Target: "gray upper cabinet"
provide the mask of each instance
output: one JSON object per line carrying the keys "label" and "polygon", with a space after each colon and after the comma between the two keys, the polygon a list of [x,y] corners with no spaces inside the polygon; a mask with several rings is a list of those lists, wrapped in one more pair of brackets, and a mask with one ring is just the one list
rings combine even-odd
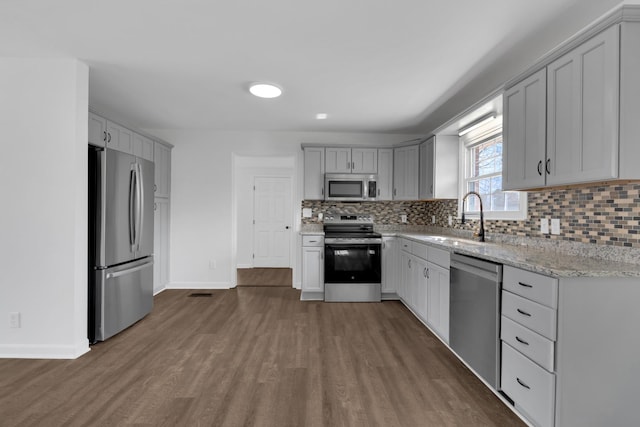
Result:
{"label": "gray upper cabinet", "polygon": [[558,54],[550,54],[549,59],[540,61],[541,70],[507,87],[504,96],[504,113],[503,190],[520,190],[552,186],[616,180],[640,179],[637,161],[640,156],[640,146],[637,142],[637,123],[640,112],[640,51],[640,22],[622,22],[585,32],[584,40],[573,39],[567,42],[568,47],[560,46]]}
{"label": "gray upper cabinet", "polygon": [[393,174],[394,178],[393,183],[394,188],[393,195],[393,200],[417,200],[419,195],[419,144],[409,146],[394,148],[393,159],[394,163]]}
{"label": "gray upper cabinet", "polygon": [[393,149],[390,148],[386,149],[377,149],[378,173],[378,178],[377,183],[378,191],[377,196],[379,200],[387,201],[393,199]]}
{"label": "gray upper cabinet", "polygon": [[325,150],[325,173],[351,173],[351,148],[331,148],[327,147]]}
{"label": "gray upper cabinet", "polygon": [[304,200],[324,200],[324,184],[325,162],[325,147],[304,147]]}
{"label": "gray upper cabinet", "polygon": [[325,173],[349,173],[372,174],[377,173],[378,164],[377,163],[377,156],[378,150],[374,148],[360,148],[328,147],[325,150]]}
{"label": "gray upper cabinet", "polygon": [[155,197],[160,198],[170,198],[171,167],[171,148],[163,144],[156,142],[154,146],[155,177]]}
{"label": "gray upper cabinet", "polygon": [[133,136],[133,143],[132,147],[133,151],[132,154],[139,157],[143,158],[147,160],[154,161],[154,141],[141,135],[134,133]]}
{"label": "gray upper cabinet", "polygon": [[352,167],[351,169],[352,173],[369,174],[374,174],[378,173],[378,149],[372,148],[353,148],[351,156],[352,160]]}
{"label": "gray upper cabinet", "polygon": [[451,136],[440,135],[433,136],[420,144],[419,151],[420,162],[419,167],[419,199],[457,199],[458,191],[459,142],[457,136]]}
{"label": "gray upper cabinet", "polygon": [[552,63],[547,68],[548,85],[547,92],[547,158],[545,166],[548,172],[547,185],[569,184],[618,178],[618,141],[619,53],[619,26],[614,26],[597,35]]}
{"label": "gray upper cabinet", "polygon": [[505,120],[503,126],[503,190],[541,187],[545,185],[546,137],[546,70],[544,68],[506,91],[503,97],[503,108]]}
{"label": "gray upper cabinet", "polygon": [[106,147],[109,148],[131,154],[133,154],[133,133],[132,131],[107,120],[107,134]]}
{"label": "gray upper cabinet", "polygon": [[88,119],[88,142],[91,144],[103,147],[105,146],[107,138],[107,134],[106,130],[107,126],[107,120],[93,113],[89,112]]}

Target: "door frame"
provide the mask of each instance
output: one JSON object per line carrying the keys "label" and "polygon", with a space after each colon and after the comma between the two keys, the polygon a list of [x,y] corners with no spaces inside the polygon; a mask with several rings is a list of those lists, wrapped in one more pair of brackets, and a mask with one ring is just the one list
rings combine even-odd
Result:
{"label": "door frame", "polygon": [[[298,234],[301,224],[301,210],[302,172],[300,168],[302,161],[302,151],[298,155],[266,156],[247,155],[232,153],[232,174],[231,215],[232,220],[230,277],[232,278],[231,289],[237,286],[237,268],[253,268],[253,262],[239,253],[247,248],[240,240],[241,227],[247,227],[242,220],[242,209],[249,209],[253,217],[253,192],[251,192],[250,202],[247,206],[246,196],[247,192],[245,185],[253,184],[255,176],[285,176],[291,178],[291,216],[292,232],[290,238],[289,264],[293,271],[293,288],[300,288],[298,275],[300,255],[298,253],[300,249]],[[251,254],[253,250],[253,238],[251,238]]]}

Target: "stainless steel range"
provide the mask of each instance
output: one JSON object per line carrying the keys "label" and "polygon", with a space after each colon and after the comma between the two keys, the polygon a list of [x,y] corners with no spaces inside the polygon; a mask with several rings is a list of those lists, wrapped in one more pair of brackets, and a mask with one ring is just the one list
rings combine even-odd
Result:
{"label": "stainless steel range", "polygon": [[369,215],[328,215],[324,221],[325,245],[325,262],[324,266],[325,278],[325,302],[379,302],[381,298],[381,248],[382,238],[380,234],[373,231],[373,217]]}

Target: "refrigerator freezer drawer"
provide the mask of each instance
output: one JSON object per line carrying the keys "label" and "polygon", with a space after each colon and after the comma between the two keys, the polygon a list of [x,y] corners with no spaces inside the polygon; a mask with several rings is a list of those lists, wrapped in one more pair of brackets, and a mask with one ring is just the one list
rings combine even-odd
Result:
{"label": "refrigerator freezer drawer", "polygon": [[153,304],[153,257],[148,257],[136,261],[96,272],[96,297],[95,338],[99,341],[103,341],[132,325],[145,316],[151,311]]}

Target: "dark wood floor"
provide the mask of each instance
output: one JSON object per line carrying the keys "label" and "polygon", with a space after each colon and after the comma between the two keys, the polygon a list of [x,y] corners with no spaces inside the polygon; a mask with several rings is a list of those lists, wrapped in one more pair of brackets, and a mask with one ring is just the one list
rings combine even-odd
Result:
{"label": "dark wood floor", "polygon": [[249,268],[247,269],[237,269],[237,286],[277,286],[292,287],[292,269],[288,268]]}
{"label": "dark wood floor", "polygon": [[523,424],[422,325],[398,302],[370,303],[341,303],[299,302],[299,290],[279,287],[254,287],[212,291],[212,297],[189,298],[190,291],[168,290],[156,296],[154,310],[147,318],[106,342],[95,345],[89,353],[73,361],[0,359],[0,426],[148,425],[155,426],[514,426]]}

